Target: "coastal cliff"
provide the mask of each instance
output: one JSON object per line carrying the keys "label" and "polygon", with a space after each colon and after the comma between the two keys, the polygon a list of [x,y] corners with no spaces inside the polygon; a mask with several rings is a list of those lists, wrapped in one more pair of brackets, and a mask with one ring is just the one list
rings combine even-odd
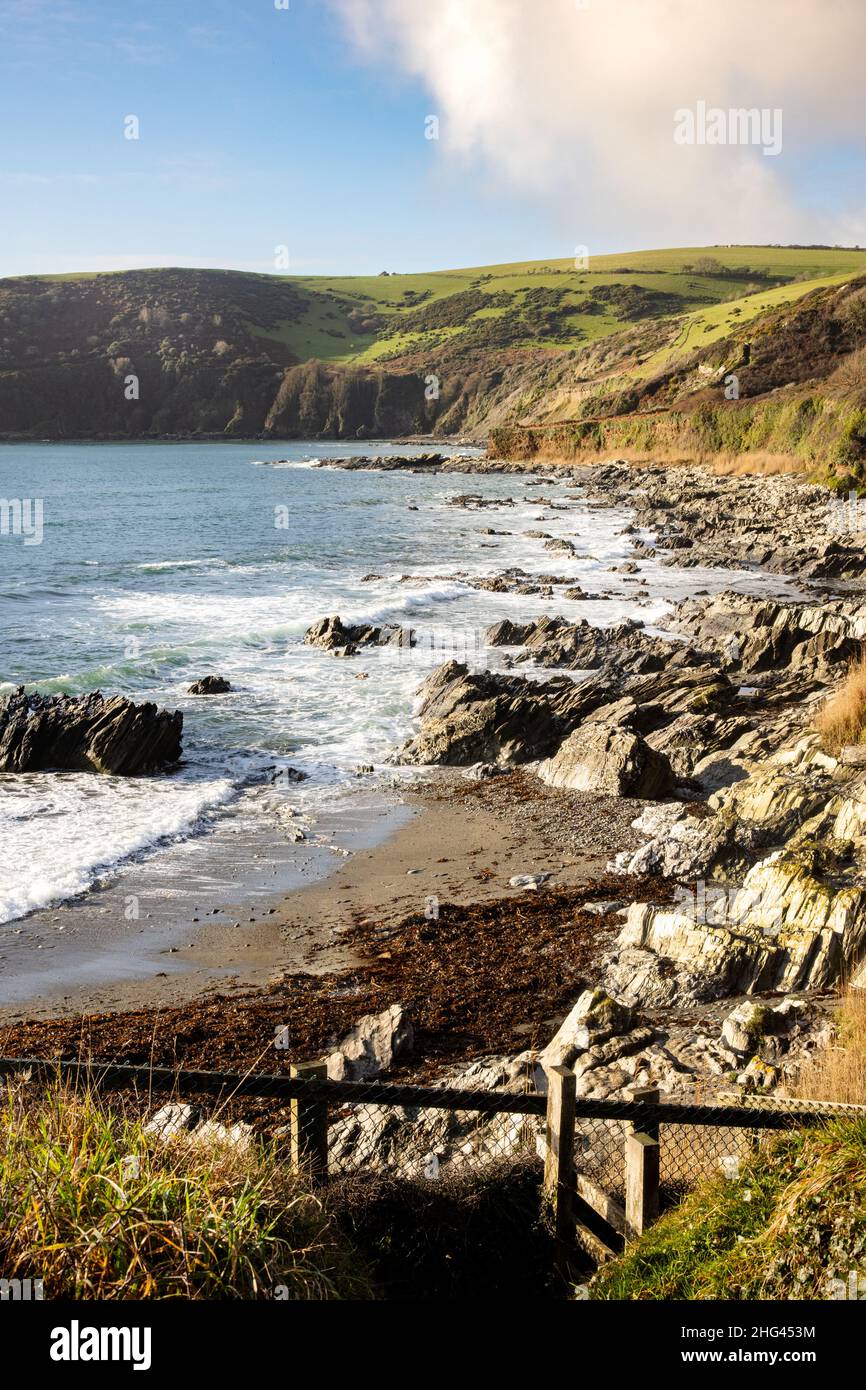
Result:
{"label": "coastal cliff", "polygon": [[866,277],[864,252],[818,248],[731,247],[592,258],[584,267],[558,261],[413,276],[293,278],[215,270],[173,269],[0,280],[0,437],[7,439],[164,438],[394,438],[421,434],[486,439],[496,460],[590,460],[624,454],[631,459],[733,461],[743,457],[759,467],[798,466],[842,487],[859,482],[866,457]]}

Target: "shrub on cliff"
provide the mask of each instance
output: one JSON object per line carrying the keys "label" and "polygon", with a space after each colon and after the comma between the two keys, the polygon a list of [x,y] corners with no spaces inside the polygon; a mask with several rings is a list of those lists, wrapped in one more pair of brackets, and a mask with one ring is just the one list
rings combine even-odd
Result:
{"label": "shrub on cliff", "polygon": [[844,683],[828,701],[819,713],[815,722],[825,745],[831,752],[839,752],[843,747],[860,743],[866,739],[866,654],[851,665]]}

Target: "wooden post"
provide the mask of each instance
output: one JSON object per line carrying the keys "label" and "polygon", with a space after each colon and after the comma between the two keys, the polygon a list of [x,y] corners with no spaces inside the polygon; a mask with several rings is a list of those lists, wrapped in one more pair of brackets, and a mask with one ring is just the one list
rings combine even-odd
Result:
{"label": "wooden post", "polygon": [[[328,1176],[327,1103],[324,1096],[311,1096],[305,1095],[292,1100],[290,1104],[292,1164],[296,1172],[302,1173],[313,1186],[326,1185]],[[327,1078],[327,1065],[324,1061],[291,1065],[290,1073],[293,1078]]]}
{"label": "wooden post", "polygon": [[546,1130],[544,1190],[553,1208],[558,1267],[565,1274],[569,1255],[574,1243],[575,1217],[574,1150],[576,1091],[576,1078],[572,1069],[557,1065],[549,1070]]}
{"label": "wooden post", "polygon": [[[658,1124],[646,1125],[643,1131],[638,1131],[633,1123],[629,1123],[626,1130],[625,1153],[625,1185],[626,1191],[625,1236],[627,1243],[636,1240],[657,1218],[659,1207],[660,1146]],[[658,1088],[648,1087],[632,1089],[629,1098],[634,1101],[657,1105],[659,1099]]]}

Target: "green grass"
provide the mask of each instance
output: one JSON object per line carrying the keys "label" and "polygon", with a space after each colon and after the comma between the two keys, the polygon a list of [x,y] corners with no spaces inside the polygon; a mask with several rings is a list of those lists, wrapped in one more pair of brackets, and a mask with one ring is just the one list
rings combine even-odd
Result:
{"label": "green grass", "polygon": [[605,1267],[590,1284],[590,1297],[599,1300],[741,1300],[832,1299],[835,1279],[847,1282],[851,1274],[866,1277],[866,1117],[834,1120],[818,1129],[783,1135],[762,1148],[734,1181],[720,1177],[701,1185],[676,1208],[660,1219],[622,1258]]}
{"label": "green grass", "polygon": [[[337,363],[376,363],[418,352],[432,353],[461,347],[488,347],[572,349],[597,342],[647,318],[597,300],[593,306],[593,292],[614,289],[618,293],[672,297],[682,321],[674,346],[660,349],[636,371],[642,377],[664,365],[675,353],[713,342],[767,308],[800,296],[820,283],[839,283],[851,274],[866,270],[866,253],[848,250],[765,247],[682,248],[591,256],[584,270],[568,259],[504,264],[418,273],[360,276],[270,276],[212,270],[205,275],[231,277],[240,285],[257,283],[267,298],[267,284],[282,284],[299,292],[300,309],[290,317],[273,322],[245,319],[246,327],[254,337],[279,343],[301,361],[315,359]],[[455,324],[429,332],[418,331],[409,321],[418,310],[470,291],[491,298],[491,305],[476,308]],[[549,330],[549,320],[534,318],[528,297],[540,292],[556,295],[559,306],[555,332]],[[490,318],[509,320],[509,332],[488,340],[483,325]],[[26,278],[57,282],[95,280],[93,273]],[[135,273],[141,276],[165,277],[165,269]],[[364,329],[359,325],[364,318],[376,318],[376,327]],[[673,319],[674,313],[651,315]]]}
{"label": "green grass", "polygon": [[76,1092],[59,1083],[46,1090],[22,1084],[8,1087],[0,1109],[0,1279],[43,1279],[45,1298],[108,1299],[175,1298],[320,1300],[371,1297],[366,1277],[316,1200],[302,1190],[279,1151],[252,1145],[192,1143],[187,1136],[163,1143],[146,1135],[137,1119],[127,1118],[90,1093]]}
{"label": "green grass", "polygon": [[[766,291],[744,296],[735,300],[722,302],[689,312],[682,317],[680,330],[670,346],[661,349],[645,360],[631,375],[635,377],[650,377],[672,363],[676,357],[724,338],[767,311],[798,300],[813,290],[826,286],[844,284],[850,277],[850,270],[802,281],[798,280]],[[866,257],[862,268],[866,270]]]}

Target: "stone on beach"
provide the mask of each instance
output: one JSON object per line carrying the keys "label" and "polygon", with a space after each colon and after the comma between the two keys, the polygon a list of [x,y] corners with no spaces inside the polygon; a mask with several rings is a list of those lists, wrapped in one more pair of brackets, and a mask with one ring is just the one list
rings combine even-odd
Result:
{"label": "stone on beach", "polygon": [[389,1069],[392,1063],[411,1049],[414,1036],[412,1025],[401,1005],[394,1004],[380,1014],[364,1016],[330,1054],[326,1059],[328,1076],[330,1080],[361,1080],[369,1078]]}
{"label": "stone on beach", "polygon": [[652,748],[640,734],[621,728],[587,722],[567,738],[554,755],[539,765],[538,776],[551,787],[613,795],[655,799],[669,795],[675,784],[667,756]]}
{"label": "stone on beach", "polygon": [[537,890],[552,877],[552,873],[547,872],[530,874],[521,874],[513,876],[509,879],[509,886],[514,888],[529,889]]}

